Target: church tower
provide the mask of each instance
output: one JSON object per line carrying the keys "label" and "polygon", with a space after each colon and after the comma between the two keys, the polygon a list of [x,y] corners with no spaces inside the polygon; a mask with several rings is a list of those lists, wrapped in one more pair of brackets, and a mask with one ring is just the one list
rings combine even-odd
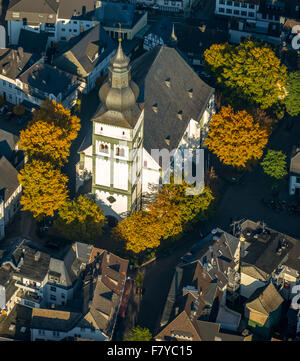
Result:
{"label": "church tower", "polygon": [[99,90],[99,95],[102,105],[93,120],[93,166],[92,191],[96,198],[97,203],[102,207],[105,215],[125,217],[135,210],[139,210],[141,206],[142,180],[142,157],[144,125],[144,111],[142,106],[137,103],[139,92],[138,86],[131,80],[130,59],[124,54],[120,38],[117,52],[110,62],[108,79]]}

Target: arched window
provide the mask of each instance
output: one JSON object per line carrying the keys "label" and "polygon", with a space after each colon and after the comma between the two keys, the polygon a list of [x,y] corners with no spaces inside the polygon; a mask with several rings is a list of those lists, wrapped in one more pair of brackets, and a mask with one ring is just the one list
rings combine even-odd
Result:
{"label": "arched window", "polygon": [[100,145],[100,152],[104,153],[108,153],[108,145],[106,145],[102,143]]}
{"label": "arched window", "polygon": [[125,150],[123,148],[117,147],[116,150],[116,156],[124,157],[125,155]]}

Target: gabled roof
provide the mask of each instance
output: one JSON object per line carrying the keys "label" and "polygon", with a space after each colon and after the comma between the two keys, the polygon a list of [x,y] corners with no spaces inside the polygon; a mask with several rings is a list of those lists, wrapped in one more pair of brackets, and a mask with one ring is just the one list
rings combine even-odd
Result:
{"label": "gabled roof", "polygon": [[91,19],[95,12],[95,5],[96,1],[94,0],[61,0],[59,1],[58,18],[63,19],[79,19],[77,20]]}
{"label": "gabled roof", "polygon": [[[269,285],[264,288],[260,288],[253,296],[253,297],[254,299],[246,304],[247,308],[263,314],[268,315],[273,312],[277,310],[279,306],[283,303],[284,300],[278,292],[272,282]],[[258,297],[254,298],[256,295]]]}
{"label": "gabled roof", "polygon": [[66,332],[70,330],[74,327],[81,317],[81,313],[69,312],[52,309],[32,308],[32,315],[31,328],[37,329],[52,330]]}
{"label": "gabled roof", "polygon": [[20,46],[23,48],[25,52],[42,55],[43,52],[44,54],[46,50],[47,40],[48,42],[49,33],[44,31],[36,32],[28,30],[22,28],[20,32],[20,34],[18,44]]}
{"label": "gabled roof", "polygon": [[[7,11],[5,21],[14,20],[22,20],[23,18],[27,18],[27,23],[56,23],[56,18],[57,10],[60,3],[55,0],[10,0],[9,6]],[[13,16],[13,13],[20,13],[19,18]]]}
{"label": "gabled roof", "polygon": [[6,157],[2,156],[0,159],[0,191],[4,191],[4,201],[6,202],[11,196],[19,186],[18,176],[18,172],[6,158]]}
{"label": "gabled roof", "polygon": [[173,337],[180,341],[186,340],[191,341],[202,341],[196,329],[185,310],[183,311],[171,322],[159,333],[155,337],[156,340],[166,340],[165,337]]}
{"label": "gabled roof", "polygon": [[[162,47],[157,47],[141,56],[132,63],[132,79],[138,84],[140,91],[140,95],[137,102],[145,102],[144,127],[144,148],[151,154],[151,149],[161,149],[166,148],[171,150],[177,148],[192,117],[196,121],[200,121],[209,100],[215,90],[201,80],[174,48]],[[157,112],[152,109],[155,104],[157,107]],[[169,136],[169,143],[165,141]],[[178,115],[180,111],[181,116]]]}
{"label": "gabled roof", "polygon": [[[116,47],[116,45],[100,24],[94,27],[69,40],[62,48],[59,55],[54,60],[54,64],[55,64],[62,69],[76,75],[86,76],[93,71],[94,68],[99,64],[110,54],[111,54]],[[98,57],[94,59],[90,57],[92,52],[95,56],[95,49],[97,49]]]}

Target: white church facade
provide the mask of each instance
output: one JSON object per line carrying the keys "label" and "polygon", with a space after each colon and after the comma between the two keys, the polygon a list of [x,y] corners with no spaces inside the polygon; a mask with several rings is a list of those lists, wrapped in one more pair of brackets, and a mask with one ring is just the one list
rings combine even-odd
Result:
{"label": "white church facade", "polygon": [[[214,89],[203,82],[175,49],[166,47],[158,47],[146,53],[136,60],[129,67],[129,60],[124,54],[120,43],[116,55],[112,58],[107,82],[100,88],[99,95],[102,104],[93,119],[91,130],[79,149],[80,161],[77,166],[77,189],[87,180],[92,178],[91,190],[106,215],[114,216],[119,219],[125,217],[132,211],[141,209],[144,200],[162,182],[162,161],[152,154],[165,150],[174,154],[181,152],[185,149],[200,149],[207,134],[210,119],[214,112]],[[172,168],[172,156],[169,162]]]}

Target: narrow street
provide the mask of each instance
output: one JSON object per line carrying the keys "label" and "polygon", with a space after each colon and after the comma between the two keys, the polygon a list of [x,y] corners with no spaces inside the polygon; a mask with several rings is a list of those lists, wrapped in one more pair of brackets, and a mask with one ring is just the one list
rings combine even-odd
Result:
{"label": "narrow street", "polygon": [[[282,232],[300,239],[299,216],[293,216],[286,213],[277,213],[273,210],[266,207],[260,200],[264,197],[270,195],[270,183],[268,178],[264,175],[260,166],[258,166],[251,172],[246,174],[241,184],[232,185],[228,185],[223,195],[215,215],[210,221],[205,224],[205,229],[201,229],[202,234],[208,233],[212,228],[217,226],[227,231],[231,231],[230,224],[232,219],[237,220],[244,218],[248,218],[255,221],[265,221],[268,226]],[[200,229],[196,229],[194,233],[189,234],[180,241],[180,246],[168,256],[154,262],[145,268],[145,273],[144,286],[146,291],[142,298],[136,324],[149,328],[154,335],[158,332],[160,320],[175,268],[179,262],[181,257],[190,249],[192,245],[200,240],[199,233]],[[296,144],[299,140],[297,134],[300,134],[300,124],[295,118],[293,128],[288,131],[286,129],[286,124],[284,120],[274,132],[269,143],[268,148],[279,150],[283,150],[288,156],[288,162],[293,143]],[[282,190],[280,195],[282,199],[288,199],[288,181],[283,184]]]}

